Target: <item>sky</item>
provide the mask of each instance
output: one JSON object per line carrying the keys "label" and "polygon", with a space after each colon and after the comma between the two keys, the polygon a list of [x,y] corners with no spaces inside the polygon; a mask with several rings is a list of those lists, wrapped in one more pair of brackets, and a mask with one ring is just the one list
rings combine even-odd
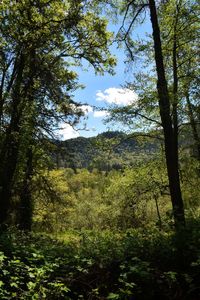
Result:
{"label": "sky", "polygon": [[[59,130],[59,138],[64,140],[80,136],[87,137],[95,136],[102,132],[109,130],[121,130],[121,128],[116,125],[115,127],[111,127],[111,125],[106,125],[102,122],[106,115],[106,110],[100,111],[92,109],[93,105],[101,108],[111,104],[124,105],[130,104],[133,101],[137,101],[137,95],[132,91],[123,88],[123,87],[127,81],[131,81],[133,77],[130,71],[126,73],[126,67],[124,61],[126,59],[124,49],[118,49],[116,44],[112,46],[111,51],[117,58],[117,65],[115,68],[115,75],[105,74],[104,76],[96,75],[91,66],[87,71],[83,71],[80,67],[76,70],[79,76],[79,82],[85,86],[85,88],[77,90],[74,95],[74,99],[84,104],[83,109],[85,112],[87,119],[83,121],[74,129],[70,126],[64,123],[61,130]],[[140,37],[144,36],[146,32],[150,33],[150,24],[146,21],[144,24],[136,29],[133,34],[134,38]],[[109,30],[116,32],[121,24],[115,25],[109,24]]]}

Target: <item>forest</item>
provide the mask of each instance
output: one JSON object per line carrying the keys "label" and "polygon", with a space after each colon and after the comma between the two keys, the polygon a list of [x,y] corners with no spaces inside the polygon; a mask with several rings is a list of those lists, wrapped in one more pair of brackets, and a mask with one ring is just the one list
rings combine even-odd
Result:
{"label": "forest", "polygon": [[[104,300],[108,299],[133,300],[200,300],[200,127],[199,52],[200,6],[199,0],[56,0],[1,0],[0,5],[0,300],[79,300]],[[135,80],[127,81],[122,88],[136,92],[138,99],[124,106],[113,104],[96,109],[106,111],[104,122],[110,126],[110,130],[88,138],[80,137],[63,141],[58,139],[57,132],[60,125],[64,123],[74,128],[87,118],[83,108],[86,104],[75,100],[75,92],[82,87],[79,77],[79,70],[86,67],[97,75],[115,74],[117,59],[112,47],[115,42],[127,58],[124,63]],[[134,30],[149,21],[152,33],[135,39]],[[110,23],[119,25],[117,32],[110,30]],[[117,125],[125,130],[116,130]]]}

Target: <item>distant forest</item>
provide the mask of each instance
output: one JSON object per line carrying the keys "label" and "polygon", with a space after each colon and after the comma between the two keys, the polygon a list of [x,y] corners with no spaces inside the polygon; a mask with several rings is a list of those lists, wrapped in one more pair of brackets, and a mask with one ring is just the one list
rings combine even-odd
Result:
{"label": "distant forest", "polygon": [[57,168],[71,168],[73,169],[86,168],[90,170],[96,168],[101,171],[109,171],[113,169],[123,169],[129,166],[136,165],[140,161],[152,157],[160,147],[160,143],[154,139],[150,138],[145,140],[142,134],[129,135],[122,132],[113,131],[109,131],[98,135],[99,136],[88,138],[80,137],[63,141],[58,141],[54,142],[55,146],[52,155],[53,160]]}

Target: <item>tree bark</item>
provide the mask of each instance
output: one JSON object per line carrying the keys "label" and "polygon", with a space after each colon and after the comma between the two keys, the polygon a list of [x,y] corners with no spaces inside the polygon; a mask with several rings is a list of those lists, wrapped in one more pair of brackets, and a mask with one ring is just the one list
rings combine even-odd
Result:
{"label": "tree bark", "polygon": [[[13,181],[17,166],[20,148],[20,143],[23,142],[20,136],[22,123],[23,123],[23,117],[25,102],[28,101],[31,108],[34,98],[33,91],[34,81],[34,77],[36,72],[35,57],[35,51],[32,47],[27,54],[21,52],[17,66],[16,70],[17,74],[13,83],[12,91],[12,110],[10,123],[8,128],[6,132],[5,139],[3,143],[2,150],[0,154],[0,161],[2,161],[2,164],[0,168],[0,224],[3,224],[7,222],[9,213],[11,210],[11,203],[12,191],[14,182]],[[22,207],[26,201],[27,203],[27,219],[29,214],[31,204],[28,203],[30,199],[29,200],[25,200],[25,194],[22,198]],[[29,71],[25,78],[24,74],[26,65]],[[27,199],[31,197],[29,197],[28,187],[25,187],[26,191]],[[29,179],[24,179],[24,183]],[[32,120],[32,116],[28,117]]]}
{"label": "tree bark", "polygon": [[31,231],[32,219],[32,199],[31,186],[31,182],[33,170],[33,155],[32,150],[30,147],[27,151],[27,162],[26,167],[23,184],[20,195],[20,199],[19,216],[19,228],[22,230],[27,231]]}
{"label": "tree bark", "polygon": [[174,218],[175,224],[176,230],[181,226],[185,225],[184,207],[181,193],[179,173],[178,166],[178,159],[175,144],[176,134],[173,128],[172,120],[170,112],[170,101],[165,73],[161,43],[160,32],[158,21],[156,6],[154,0],[149,0],[149,4],[151,21],[153,30],[153,34],[155,57],[157,76],[157,88],[159,99],[159,106],[161,119],[164,133],[165,153],[167,168],[170,192]]}
{"label": "tree bark", "polygon": [[19,142],[20,124],[21,110],[21,98],[20,91],[23,75],[25,64],[25,59],[23,55],[21,55],[19,62],[17,75],[15,83],[13,87],[12,98],[12,111],[10,124],[7,129],[3,143],[0,155],[1,166],[0,167],[0,225],[6,224],[8,217],[11,201],[10,203],[11,198],[13,179],[17,163],[18,158]]}

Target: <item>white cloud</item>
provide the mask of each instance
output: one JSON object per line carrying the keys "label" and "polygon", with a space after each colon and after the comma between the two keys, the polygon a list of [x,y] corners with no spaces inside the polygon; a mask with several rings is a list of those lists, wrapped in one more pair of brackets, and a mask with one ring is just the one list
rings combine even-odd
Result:
{"label": "white cloud", "polygon": [[99,90],[96,94],[96,100],[99,101],[104,101],[110,104],[115,103],[113,104],[122,105],[126,105],[135,104],[133,103],[137,102],[138,96],[135,92],[129,89],[125,88],[118,88],[112,87],[110,88],[109,88],[104,91]]}
{"label": "white cloud", "polygon": [[94,111],[94,114],[93,115],[95,118],[108,116],[110,114],[105,110],[101,110],[103,111]]}
{"label": "white cloud", "polygon": [[78,137],[79,136],[80,136],[79,132],[73,129],[73,127],[68,124],[63,124],[62,128],[60,129],[59,129],[58,133],[61,137],[62,140],[65,140]]}
{"label": "white cloud", "polygon": [[83,114],[88,114],[92,112],[93,112],[93,108],[89,105],[83,105],[79,107],[81,108],[80,109],[85,113]]}
{"label": "white cloud", "polygon": [[86,115],[92,112],[93,112],[93,107],[89,105],[83,105],[77,106],[73,103],[71,104],[70,105],[71,109],[75,112],[79,112],[81,111]]}

